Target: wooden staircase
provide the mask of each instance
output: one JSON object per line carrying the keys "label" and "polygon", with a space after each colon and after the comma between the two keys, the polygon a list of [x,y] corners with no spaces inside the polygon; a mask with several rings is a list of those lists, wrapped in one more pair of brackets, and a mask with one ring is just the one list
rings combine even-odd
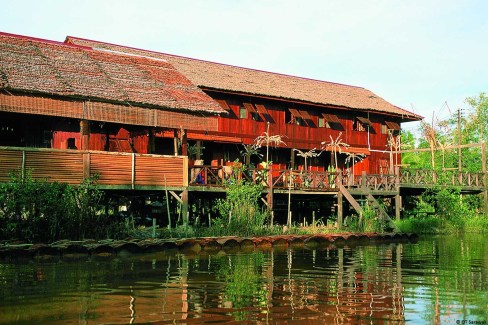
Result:
{"label": "wooden staircase", "polygon": [[[395,228],[394,224],[392,220],[383,207],[376,199],[371,193],[370,189],[366,188],[362,188],[362,192],[366,197],[368,205],[373,207],[380,218],[387,224],[392,228]],[[354,197],[348,190],[348,189],[341,184],[340,183],[339,188],[340,192],[347,200],[356,211],[359,215],[359,222],[362,223],[364,211],[362,207]]]}

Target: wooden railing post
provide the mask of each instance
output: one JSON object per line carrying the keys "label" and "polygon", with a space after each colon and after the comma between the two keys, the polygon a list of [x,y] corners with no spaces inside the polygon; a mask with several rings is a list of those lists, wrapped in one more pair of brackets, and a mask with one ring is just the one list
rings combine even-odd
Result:
{"label": "wooden railing post", "polygon": [[26,154],[25,150],[22,150],[22,158],[21,175],[21,179],[23,180],[25,179],[26,169],[25,171],[26,161]]}
{"label": "wooden railing post", "polygon": [[85,152],[81,155],[83,155],[83,180],[90,178],[91,171],[90,168],[91,167],[90,154],[89,152]]}
{"label": "wooden railing post", "polygon": [[133,153],[131,154],[132,158],[132,162],[131,179],[131,185],[132,189],[135,189],[135,176],[136,160],[135,162],[136,156],[135,158],[135,153]]}

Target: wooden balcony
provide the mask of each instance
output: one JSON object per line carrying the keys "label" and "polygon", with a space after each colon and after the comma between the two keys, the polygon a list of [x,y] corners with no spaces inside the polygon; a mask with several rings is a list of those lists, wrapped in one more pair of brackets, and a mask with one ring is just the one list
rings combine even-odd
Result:
{"label": "wooden balcony", "polygon": [[[362,190],[367,189],[369,193],[389,195],[397,194],[401,187],[423,189],[438,186],[450,186],[459,188],[462,192],[481,192],[487,187],[484,173],[476,173],[452,171],[439,172],[430,170],[401,170],[399,175],[389,174],[365,174],[357,176],[351,176],[344,173],[279,169],[266,170],[262,169],[250,169],[238,174],[237,179],[245,179],[253,184],[261,183],[266,189],[271,187],[275,190],[287,190],[317,192],[337,192],[340,184],[347,188],[353,193],[360,194]],[[215,166],[203,165],[191,167],[189,185],[194,187],[221,188],[233,181],[232,174],[236,172],[229,166]]]}
{"label": "wooden balcony", "polygon": [[169,156],[128,153],[120,153],[97,151],[65,150],[9,147],[0,147],[0,182],[7,182],[13,173],[17,172],[24,176],[29,172],[34,179],[44,179],[76,185],[82,182],[86,178],[98,175],[98,185],[103,189],[162,189],[166,187],[170,189],[178,189],[188,186],[188,160],[186,156]]}

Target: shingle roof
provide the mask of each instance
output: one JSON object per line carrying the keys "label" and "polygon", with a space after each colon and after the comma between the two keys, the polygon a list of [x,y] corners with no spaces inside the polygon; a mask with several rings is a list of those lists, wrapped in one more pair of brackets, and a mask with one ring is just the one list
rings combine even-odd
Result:
{"label": "shingle roof", "polygon": [[90,47],[101,50],[111,50],[163,59],[168,61],[179,71],[187,77],[195,84],[203,88],[257,95],[299,101],[328,106],[333,106],[392,114],[401,116],[405,120],[420,120],[421,116],[393,105],[365,88],[280,74],[195,59],[139,49],[68,36],[65,42]]}
{"label": "shingle roof", "polygon": [[148,105],[164,108],[215,113],[225,112],[216,102],[166,61],[159,59],[109,52],[101,52],[85,47],[9,34],[0,33],[0,89],[14,90],[90,99],[111,101],[139,105]]}

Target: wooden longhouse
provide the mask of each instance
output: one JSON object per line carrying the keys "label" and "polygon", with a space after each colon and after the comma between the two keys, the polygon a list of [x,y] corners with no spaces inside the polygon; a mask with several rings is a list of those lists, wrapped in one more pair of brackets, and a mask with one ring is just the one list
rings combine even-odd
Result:
{"label": "wooden longhouse", "polygon": [[[396,141],[402,122],[421,120],[420,116],[397,107],[364,88],[249,69],[78,38],[69,37],[62,43],[2,33],[0,39],[0,181],[6,181],[11,170],[31,171],[34,176],[75,184],[88,177],[98,174],[100,186],[108,191],[123,191],[127,195],[151,191],[170,190],[175,200],[181,203],[183,216],[187,216],[188,201],[198,202],[224,193],[223,187],[231,165],[238,158],[248,163],[259,163],[254,156],[242,157],[242,151],[250,148],[256,138],[266,132],[270,135],[281,135],[285,144],[270,150],[271,170],[264,180],[258,168],[252,172],[252,180],[262,182],[266,186],[268,206],[277,211],[277,221],[284,221],[279,212],[287,193],[292,191],[297,221],[303,220],[302,211],[312,210],[325,217],[337,214],[340,224],[342,220],[342,197],[348,199],[355,208],[361,210],[353,195],[382,195],[396,197],[397,217],[400,204],[399,173],[400,155],[391,153],[391,144]],[[298,154],[315,148],[323,153],[306,161]],[[338,152],[329,142],[347,143]],[[479,190],[485,184],[478,182],[475,187]]]}

